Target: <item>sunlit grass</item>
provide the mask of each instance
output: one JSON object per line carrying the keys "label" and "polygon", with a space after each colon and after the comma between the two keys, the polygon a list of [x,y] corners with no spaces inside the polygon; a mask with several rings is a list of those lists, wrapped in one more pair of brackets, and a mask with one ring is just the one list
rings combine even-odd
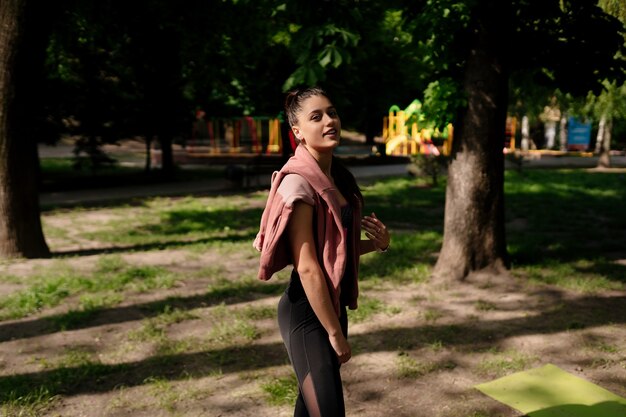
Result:
{"label": "sunlit grass", "polygon": [[208,334],[208,338],[211,343],[218,346],[238,344],[248,344],[260,337],[260,333],[256,325],[244,316],[238,313],[234,310],[222,304],[213,308],[211,312],[211,327]]}
{"label": "sunlit grass", "polygon": [[367,320],[376,314],[384,312],[388,313],[392,311],[390,307],[380,300],[372,297],[364,296],[360,296],[358,309],[354,310],[348,310],[348,315],[350,322],[356,323],[363,322]]}
{"label": "sunlit grass", "polygon": [[[236,196],[232,198],[216,197],[173,199],[158,198],[147,201],[140,211],[135,208],[133,217],[128,216],[129,209],[111,209],[112,218],[99,228],[85,233],[85,237],[92,240],[116,244],[135,245],[161,244],[162,247],[185,242],[193,243],[207,239],[223,239],[227,240],[250,239],[258,227],[262,209],[258,207],[246,207],[248,199]],[[125,233],[118,233],[123,229]]]}
{"label": "sunlit grass", "polygon": [[439,247],[441,240],[441,234],[434,232],[424,232],[404,233],[393,233],[391,246],[387,253],[381,254],[369,254],[361,258],[360,279],[364,282],[372,280],[376,282],[374,286],[386,283],[392,284],[419,283],[427,281],[436,258],[432,255]]}
{"label": "sunlit grass", "polygon": [[486,374],[493,375],[497,377],[525,370],[532,366],[539,358],[533,355],[514,350],[509,350],[502,352],[494,352],[488,357],[482,360],[478,365],[479,372]]}
{"label": "sunlit grass", "polygon": [[418,359],[406,352],[400,351],[397,356],[395,362],[397,377],[402,378],[415,379],[436,371],[444,369],[453,369],[457,365],[449,361],[440,363],[428,360]]}
{"label": "sunlit grass", "polygon": [[166,332],[168,327],[173,324],[179,323],[188,320],[193,320],[198,318],[198,316],[189,311],[172,308],[167,304],[161,313],[151,318],[144,320],[140,328],[131,331],[127,334],[127,338],[131,341],[144,342],[155,342],[163,344],[167,343],[167,336]]}
{"label": "sunlit grass", "polygon": [[291,405],[295,404],[298,393],[298,383],[294,374],[290,374],[289,376],[283,377],[273,378],[261,384],[261,389],[266,393],[267,402],[271,405]]}
{"label": "sunlit grass", "polygon": [[[0,320],[24,317],[37,312],[42,309],[56,306],[68,298],[77,295],[84,294],[77,311],[88,315],[90,311],[119,302],[124,298],[111,293],[124,291],[135,292],[145,292],[150,290],[171,288],[175,283],[175,276],[162,268],[154,266],[136,266],[128,263],[118,256],[106,256],[99,259],[94,271],[89,272],[75,268],[63,261],[59,261],[48,267],[37,272],[23,282],[28,282],[26,288],[0,297]],[[104,293],[97,297],[93,294]]]}
{"label": "sunlit grass", "polygon": [[[533,265],[525,265],[514,270],[515,275],[532,283],[539,284],[548,284],[585,293],[594,293],[607,290],[620,290],[626,288],[626,267],[617,264],[613,264],[600,259],[594,260],[580,259],[568,263],[551,260]],[[608,274],[613,275],[614,279],[608,278]]]}
{"label": "sunlit grass", "polygon": [[255,320],[272,319],[277,316],[277,311],[276,306],[246,306],[238,313],[244,318],[250,320]]}
{"label": "sunlit grass", "polygon": [[143,382],[147,385],[149,393],[157,403],[159,407],[170,413],[174,412],[178,403],[179,403],[186,398],[186,394],[175,386],[172,382],[161,377],[150,377]]}
{"label": "sunlit grass", "polygon": [[56,404],[60,398],[58,395],[51,394],[49,390],[45,387],[38,387],[23,395],[18,394],[14,392],[10,392],[4,397],[0,403],[0,415],[5,416],[34,417],[39,417]]}

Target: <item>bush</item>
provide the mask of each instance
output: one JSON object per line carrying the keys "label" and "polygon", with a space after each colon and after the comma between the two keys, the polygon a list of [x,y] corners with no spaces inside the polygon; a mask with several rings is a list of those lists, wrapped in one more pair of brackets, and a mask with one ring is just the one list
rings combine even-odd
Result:
{"label": "bush", "polygon": [[433,187],[438,185],[438,178],[444,171],[447,166],[448,161],[448,157],[442,154],[438,155],[426,154],[417,154],[411,156],[411,165],[409,169],[409,174],[415,176],[427,176],[431,178]]}

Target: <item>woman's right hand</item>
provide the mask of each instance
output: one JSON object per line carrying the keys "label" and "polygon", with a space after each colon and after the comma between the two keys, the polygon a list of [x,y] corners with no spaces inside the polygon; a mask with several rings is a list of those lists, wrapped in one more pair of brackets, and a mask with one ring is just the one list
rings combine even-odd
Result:
{"label": "woman's right hand", "polygon": [[330,343],[334,350],[337,355],[340,364],[346,363],[351,357],[351,349],[349,344],[347,340],[342,333],[339,333],[335,336],[329,336]]}

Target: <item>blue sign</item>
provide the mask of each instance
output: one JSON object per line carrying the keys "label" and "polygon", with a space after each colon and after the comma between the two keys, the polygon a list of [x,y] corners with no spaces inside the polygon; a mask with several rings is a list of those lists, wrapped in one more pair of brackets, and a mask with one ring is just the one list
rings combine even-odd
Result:
{"label": "blue sign", "polygon": [[576,150],[583,151],[588,149],[590,141],[591,133],[591,123],[583,123],[574,117],[570,117],[568,121],[568,130],[567,145],[569,150]]}

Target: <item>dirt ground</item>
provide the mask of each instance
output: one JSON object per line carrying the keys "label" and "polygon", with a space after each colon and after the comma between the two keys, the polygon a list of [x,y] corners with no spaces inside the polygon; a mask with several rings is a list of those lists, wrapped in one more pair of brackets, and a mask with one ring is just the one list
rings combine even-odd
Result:
{"label": "dirt ground", "polygon": [[[351,324],[349,340],[355,355],[342,369],[348,416],[467,416],[519,416],[518,412],[481,394],[473,386],[513,372],[551,363],[622,396],[626,396],[626,295],[622,293],[581,294],[547,286],[529,286],[521,278],[473,275],[465,284],[450,285],[433,283],[395,285],[364,281],[361,296],[381,300],[386,308],[366,320]],[[200,340],[214,325],[212,312],[218,307],[232,312],[249,307],[276,306],[279,296],[254,293],[248,299],[226,298],[219,304],[202,301],[211,277],[199,274],[178,281],[174,288],[127,295],[121,305],[103,310],[84,327],[66,331],[54,331],[45,317],[69,311],[73,301],[24,319],[0,322],[0,378],[17,375],[34,379],[57,372],[59,361],[73,351],[86,352],[106,369],[102,376],[75,384],[71,381],[62,381],[62,392],[42,416],[207,416],[256,417],[293,415],[291,405],[270,405],[262,387],[268,380],[290,376],[291,370],[273,317],[256,321],[259,336],[250,342],[205,346],[201,342],[184,352],[156,361],[154,347],[149,343],[130,343],[127,334],[138,329],[148,316],[146,306],[169,297],[176,306],[193,314],[193,318],[169,325],[166,332],[170,340]],[[222,254],[218,249],[190,256],[184,249],[127,253],[121,256],[134,264],[158,265],[191,274],[208,266],[222,269],[230,281],[256,270],[257,258],[252,252]],[[59,260],[23,260],[2,265],[2,273],[18,276]],[[65,259],[69,266],[89,271],[100,254]],[[84,241],[58,249],[69,251],[85,245]],[[0,288],[4,292],[17,289],[19,282]],[[276,282],[285,283],[284,273]],[[126,364],[117,371],[116,364]]]}

